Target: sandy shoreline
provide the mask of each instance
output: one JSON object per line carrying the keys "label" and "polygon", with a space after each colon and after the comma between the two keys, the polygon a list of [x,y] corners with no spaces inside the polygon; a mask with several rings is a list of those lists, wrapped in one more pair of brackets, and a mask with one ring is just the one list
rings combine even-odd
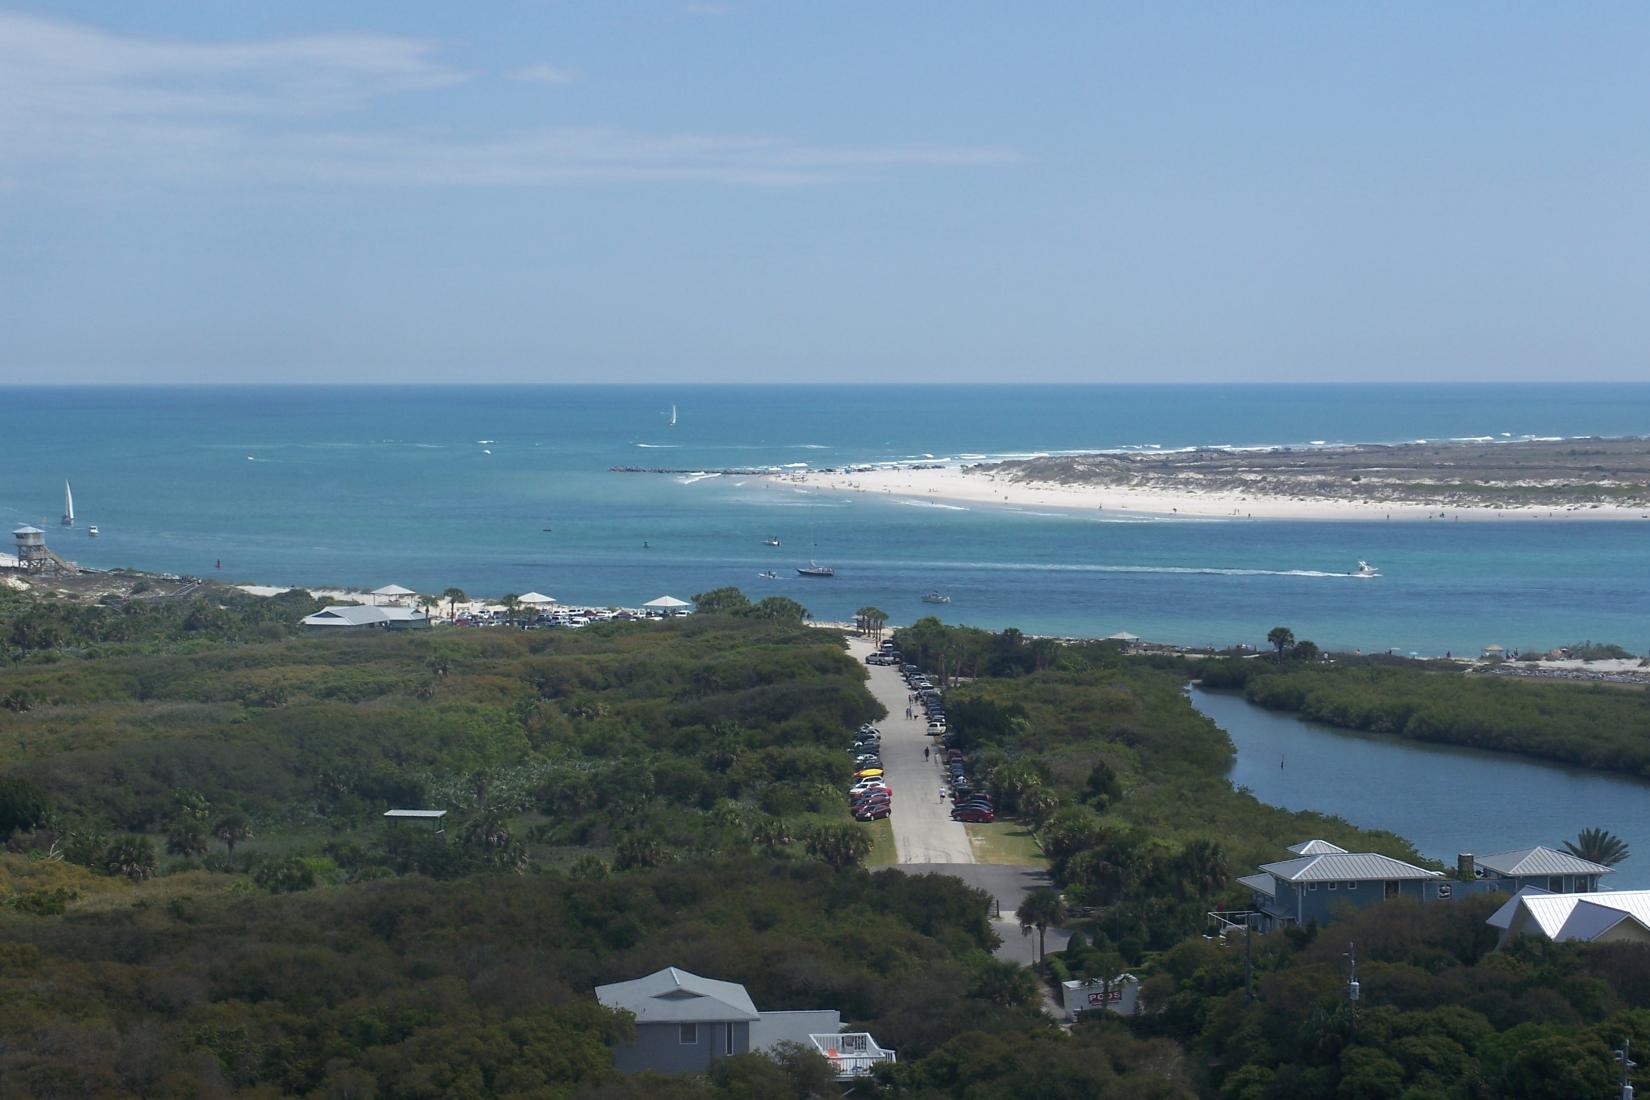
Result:
{"label": "sandy shoreline", "polygon": [[1528,520],[1650,520],[1650,509],[1609,506],[1531,507],[1447,506],[1280,496],[1187,489],[1179,491],[1021,481],[1004,474],[953,466],[925,467],[894,467],[852,471],[787,472],[764,479],[771,486],[878,494],[939,505],[994,505],[1007,508],[1044,508],[1089,512],[1100,511],[1197,519],[1254,519],[1473,522]]}

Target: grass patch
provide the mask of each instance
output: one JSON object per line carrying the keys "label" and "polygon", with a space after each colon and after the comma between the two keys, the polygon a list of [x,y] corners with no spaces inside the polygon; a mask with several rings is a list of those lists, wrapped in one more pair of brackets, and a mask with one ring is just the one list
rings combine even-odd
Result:
{"label": "grass patch", "polygon": [[1047,866],[1046,856],[1037,845],[1028,826],[1015,821],[1000,821],[993,823],[966,823],[965,827],[976,862],[986,864]]}
{"label": "grass patch", "polygon": [[897,864],[898,860],[895,842],[890,818],[865,823],[861,826],[873,837],[874,846],[864,861],[866,866],[885,866]]}

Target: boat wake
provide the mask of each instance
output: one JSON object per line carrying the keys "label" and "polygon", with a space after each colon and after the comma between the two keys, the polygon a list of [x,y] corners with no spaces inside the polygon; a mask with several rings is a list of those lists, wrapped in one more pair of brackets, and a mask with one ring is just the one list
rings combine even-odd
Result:
{"label": "boat wake", "polygon": [[656,444],[638,442],[633,445],[638,448],[649,449],[675,449],[680,445]]}
{"label": "boat wake", "polygon": [[1346,579],[1358,576],[1352,573],[1302,569],[1280,570],[1221,567],[1034,563],[1007,562],[979,562],[975,563],[932,563],[933,567],[955,569],[976,569],[1000,571],[1193,575],[1240,577],[1295,577],[1321,579]]}
{"label": "boat wake", "polygon": [[676,479],[679,484],[688,485],[707,479],[722,476],[714,472],[697,472],[680,477]]}
{"label": "boat wake", "polygon": [[966,512],[972,510],[967,507],[933,501],[906,499],[901,499],[898,503],[904,506],[943,510],[958,511]]}

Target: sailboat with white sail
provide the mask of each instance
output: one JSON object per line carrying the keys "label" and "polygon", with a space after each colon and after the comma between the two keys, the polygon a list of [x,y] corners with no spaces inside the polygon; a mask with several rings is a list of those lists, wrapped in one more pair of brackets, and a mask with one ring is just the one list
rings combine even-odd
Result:
{"label": "sailboat with white sail", "polygon": [[69,481],[65,479],[65,496],[64,511],[61,522],[64,527],[72,527],[75,521],[72,491]]}
{"label": "sailboat with white sail", "polygon": [[676,404],[672,403],[671,408],[669,424],[671,426],[676,426],[678,417]]}
{"label": "sailboat with white sail", "polygon": [[[797,572],[800,576],[814,578],[834,578],[834,568],[820,565],[816,560],[810,560],[808,567],[797,567]],[[811,517],[810,522],[811,539],[816,556],[817,554],[817,537],[816,526]]]}

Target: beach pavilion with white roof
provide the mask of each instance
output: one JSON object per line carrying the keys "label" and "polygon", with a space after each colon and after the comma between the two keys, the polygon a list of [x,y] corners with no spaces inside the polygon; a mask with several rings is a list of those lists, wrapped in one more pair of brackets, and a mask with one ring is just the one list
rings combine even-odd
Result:
{"label": "beach pavilion with white roof", "polygon": [[669,595],[664,595],[642,605],[644,609],[660,614],[674,614],[692,606],[690,602],[679,599]]}
{"label": "beach pavilion with white roof", "polygon": [[414,591],[397,584],[389,584],[374,590],[371,594],[374,598],[375,605],[383,598],[388,598],[396,602],[408,597],[417,595]]}
{"label": "beach pavilion with white roof", "polygon": [[517,602],[523,606],[538,607],[555,604],[558,602],[554,597],[543,594],[536,591],[532,591],[518,597]]}

